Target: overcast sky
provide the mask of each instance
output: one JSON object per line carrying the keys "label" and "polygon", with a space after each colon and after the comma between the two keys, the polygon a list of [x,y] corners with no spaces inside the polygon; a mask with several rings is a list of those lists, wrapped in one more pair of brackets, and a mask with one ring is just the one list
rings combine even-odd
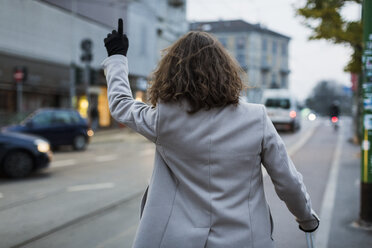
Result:
{"label": "overcast sky", "polygon": [[[233,20],[240,19],[244,20],[250,23],[260,23],[266,26],[267,28],[291,37],[289,48],[289,64],[291,72],[289,78],[290,88],[302,101],[309,94],[318,81],[325,79],[334,80],[350,87],[350,74],[343,71],[349,59],[351,53],[351,49],[340,45],[335,45],[325,41],[308,41],[307,37],[311,34],[311,31],[301,24],[301,17],[295,17],[294,4],[302,6],[303,0],[196,0],[187,0],[187,17],[189,21]],[[360,7],[355,4],[349,4],[343,9],[342,13],[345,18],[349,20],[360,19]]]}

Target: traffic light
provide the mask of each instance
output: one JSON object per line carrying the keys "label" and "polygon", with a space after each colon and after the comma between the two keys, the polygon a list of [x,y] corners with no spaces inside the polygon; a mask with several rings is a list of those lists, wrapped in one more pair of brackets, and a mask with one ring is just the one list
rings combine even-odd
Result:
{"label": "traffic light", "polygon": [[27,68],[23,66],[19,66],[14,68],[13,78],[15,82],[19,83],[21,82],[25,82],[27,79]]}
{"label": "traffic light", "polygon": [[92,61],[93,57],[92,51],[93,45],[92,41],[89,39],[84,39],[83,41],[82,39],[81,46],[82,51],[81,60],[82,62],[89,63]]}

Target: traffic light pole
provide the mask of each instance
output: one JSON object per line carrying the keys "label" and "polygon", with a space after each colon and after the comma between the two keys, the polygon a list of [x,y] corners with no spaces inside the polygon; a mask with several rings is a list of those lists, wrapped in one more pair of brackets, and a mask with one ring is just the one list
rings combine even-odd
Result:
{"label": "traffic light pole", "polygon": [[90,71],[90,62],[86,62],[85,65],[85,69],[84,71],[85,75],[84,79],[85,78],[84,82],[85,86],[85,92],[89,105],[91,102],[89,89],[91,85],[90,82],[91,84]]}
{"label": "traffic light pole", "polygon": [[366,227],[372,227],[372,150],[371,146],[372,140],[372,0],[364,0],[362,8],[363,34],[363,58],[362,56],[363,72],[362,94],[363,100],[363,111],[362,115],[363,121],[363,127],[362,132],[363,136],[363,140],[361,148],[362,149],[361,168],[361,200],[360,225]]}
{"label": "traffic light pole", "polygon": [[76,65],[72,63],[70,65],[70,86],[69,90],[70,98],[70,107],[75,109],[76,107],[76,86],[75,88],[76,82],[76,73],[75,69]]}
{"label": "traffic light pole", "polygon": [[17,94],[17,110],[18,114],[21,114],[23,111],[23,82],[21,81],[19,82],[17,82],[17,88],[16,86]]}

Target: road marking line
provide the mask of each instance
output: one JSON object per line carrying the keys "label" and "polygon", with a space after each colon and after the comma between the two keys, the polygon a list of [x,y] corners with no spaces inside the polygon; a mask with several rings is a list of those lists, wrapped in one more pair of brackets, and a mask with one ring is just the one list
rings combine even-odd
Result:
{"label": "road marking line", "polygon": [[97,156],[95,159],[95,161],[99,162],[103,162],[112,161],[117,159],[117,155],[115,154],[111,154],[109,155]]}
{"label": "road marking line", "polygon": [[52,162],[51,166],[49,167],[53,168],[60,167],[72,166],[77,164],[77,161],[74,159],[68,159],[66,160],[56,161]]}
{"label": "road marking line", "polygon": [[67,188],[67,192],[71,192],[84,191],[92,190],[107,189],[115,187],[114,183],[102,183],[98,184],[93,184],[79,185],[71,186]]}
{"label": "road marking line", "polygon": [[[288,151],[289,156],[293,156],[310,138],[313,134],[318,126],[319,126],[319,122],[317,122],[313,127],[304,134],[300,140],[289,148]],[[268,174],[265,168],[262,165],[262,171],[263,177],[266,177]]]}
{"label": "road marking line", "polygon": [[4,197],[2,193],[0,191],[0,199]]}
{"label": "road marking line", "polygon": [[327,184],[320,211],[320,219],[321,223],[315,237],[315,243],[317,248],[326,248],[328,245],[328,241],[330,232],[332,216],[333,211],[334,207],[337,184],[338,175],[340,164],[340,158],[342,150],[343,138],[343,134],[342,129],[340,129],[337,141],[336,149],[334,153],[330,172]]}

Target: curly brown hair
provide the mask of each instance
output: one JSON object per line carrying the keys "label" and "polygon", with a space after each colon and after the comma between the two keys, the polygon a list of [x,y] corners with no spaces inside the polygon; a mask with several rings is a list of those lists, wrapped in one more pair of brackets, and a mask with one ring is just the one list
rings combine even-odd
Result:
{"label": "curly brown hair", "polygon": [[150,103],[155,106],[160,101],[165,103],[170,102],[178,102],[186,98],[190,105],[189,113],[194,113],[202,109],[208,110],[215,107],[222,107],[230,104],[237,105],[239,101],[239,97],[244,85],[240,77],[241,69],[237,62],[231,57],[219,41],[213,36],[205,32],[195,31],[190,31],[172,45],[164,50],[164,54],[156,69],[153,74],[153,79],[148,90]]}

